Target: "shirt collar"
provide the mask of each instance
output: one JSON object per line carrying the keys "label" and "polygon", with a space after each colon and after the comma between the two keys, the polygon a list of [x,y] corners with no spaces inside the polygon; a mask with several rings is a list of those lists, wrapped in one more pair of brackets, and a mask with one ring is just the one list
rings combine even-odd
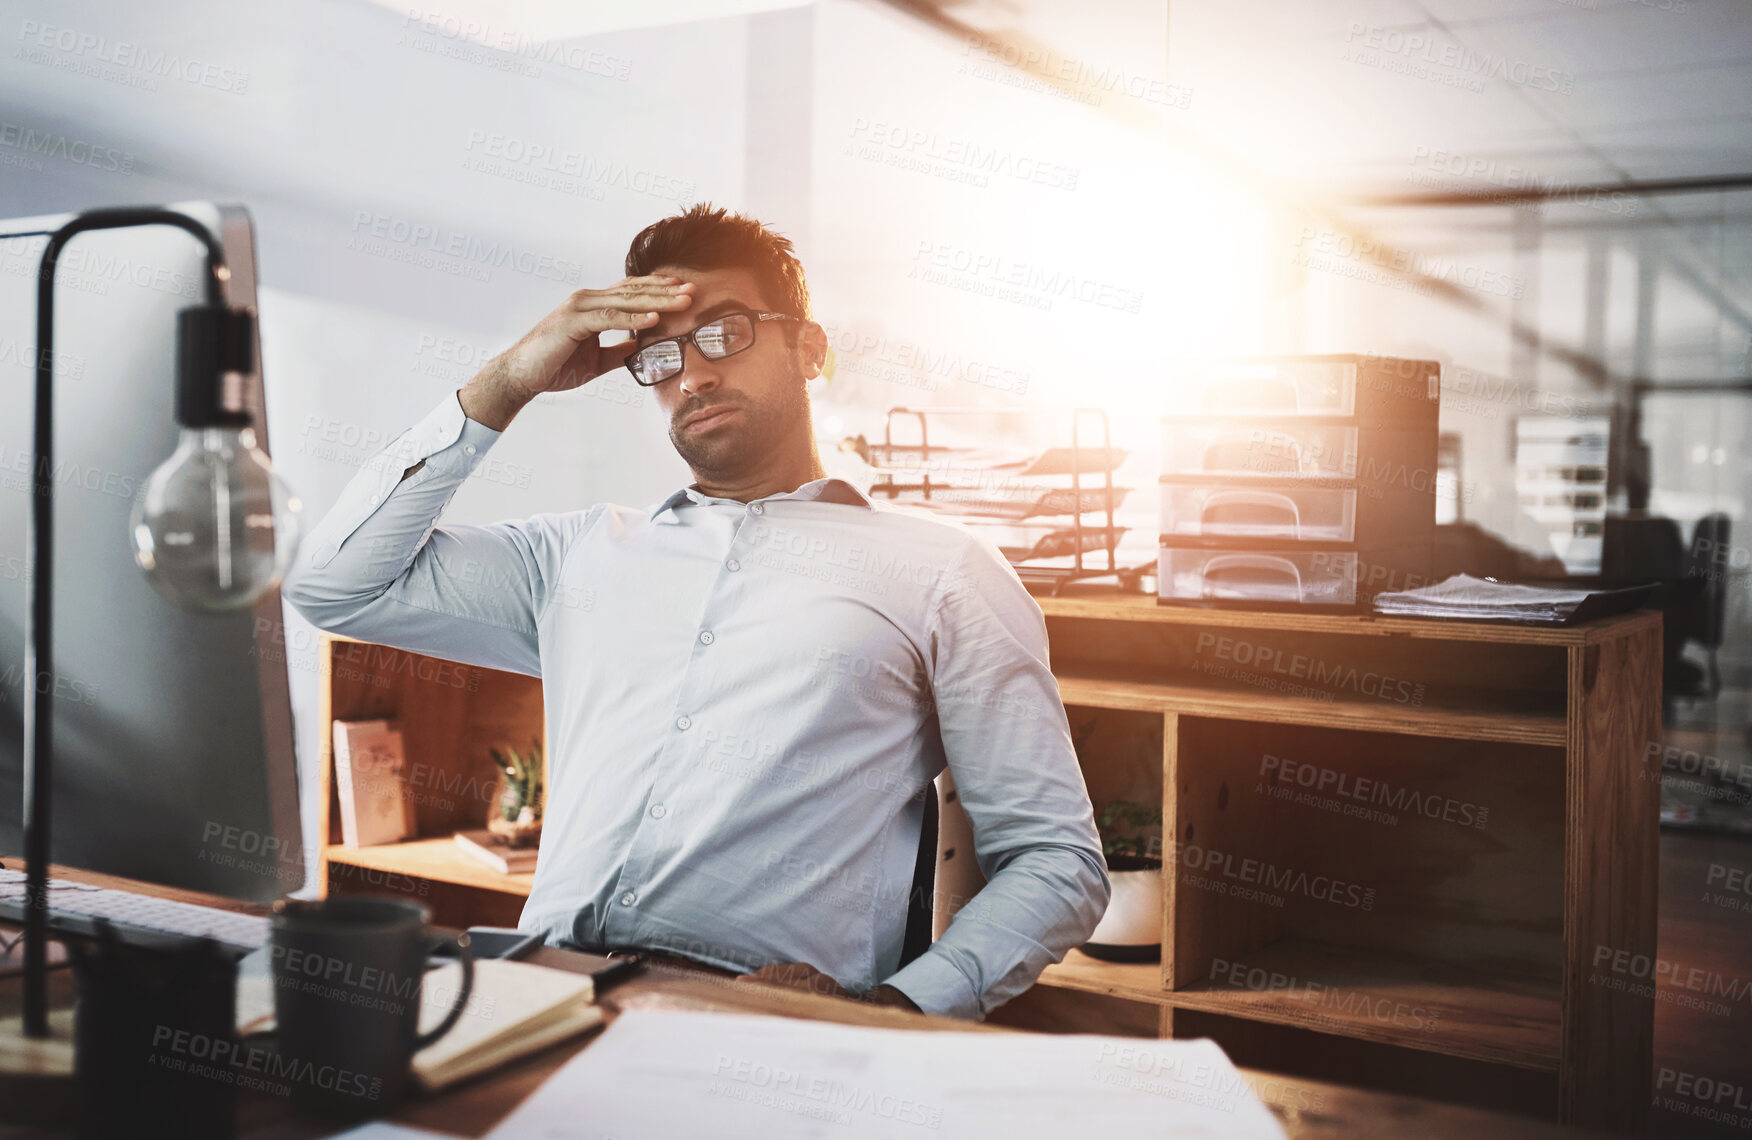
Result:
{"label": "shirt collar", "polygon": [[[773,495],[758,501],[767,502],[782,500],[823,501],[862,506],[873,509],[873,505],[867,496],[851,483],[838,477],[826,477],[803,484],[794,491]],[[687,502],[702,503],[716,500],[700,491],[696,483],[677,490],[653,509],[649,517],[653,520]]]}

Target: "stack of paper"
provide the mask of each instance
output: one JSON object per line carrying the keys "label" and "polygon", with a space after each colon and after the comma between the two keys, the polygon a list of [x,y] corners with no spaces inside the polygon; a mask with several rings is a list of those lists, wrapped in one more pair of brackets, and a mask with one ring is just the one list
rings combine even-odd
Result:
{"label": "stack of paper", "polygon": [[1376,612],[1391,616],[1501,620],[1546,624],[1560,624],[1570,619],[1591,594],[1589,590],[1536,587],[1499,582],[1460,574],[1428,587],[1376,595],[1374,602]]}
{"label": "stack of paper", "polygon": [[856,1027],[776,1017],[634,1009],[623,1012],[606,1033],[562,1067],[490,1134],[494,1139],[573,1138],[587,1121],[591,1135],[643,1140],[709,1136],[717,1140],[797,1140],[822,1137],[944,1137],[1016,1140],[1146,1136],[1282,1140],[1285,1133],[1214,1042],[1032,1034],[943,1032]]}

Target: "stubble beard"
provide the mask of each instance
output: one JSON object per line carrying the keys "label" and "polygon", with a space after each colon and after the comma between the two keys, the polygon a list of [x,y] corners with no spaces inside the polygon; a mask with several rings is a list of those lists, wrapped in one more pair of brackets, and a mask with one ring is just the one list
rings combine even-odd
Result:
{"label": "stubble beard", "polygon": [[810,405],[806,388],[799,374],[794,385],[787,386],[770,401],[759,403],[737,399],[730,403],[745,413],[722,428],[698,438],[686,434],[672,422],[668,436],[677,453],[697,476],[715,482],[729,482],[787,445],[796,446],[795,438],[800,431],[806,434],[811,420]]}

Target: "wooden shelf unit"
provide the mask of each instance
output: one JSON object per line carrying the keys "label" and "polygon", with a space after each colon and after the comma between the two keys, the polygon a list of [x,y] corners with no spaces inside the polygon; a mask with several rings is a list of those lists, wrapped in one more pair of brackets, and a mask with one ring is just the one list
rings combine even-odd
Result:
{"label": "wooden shelf unit", "polygon": [[[1062,697],[1074,726],[1098,722],[1084,753],[1085,775],[1094,801],[1161,794],[1164,811],[1164,953],[1160,964],[1107,963],[1074,951],[1042,975],[1042,984],[1156,1005],[1162,1035],[1175,1036],[1177,1012],[1192,1015],[1185,1032],[1201,1036],[1217,1026],[1280,1026],[1547,1076],[1550,1116],[1599,1128],[1641,1129],[1653,1087],[1653,1004],[1599,983],[1592,960],[1600,947],[1654,956],[1659,779],[1646,757],[1660,730],[1660,615],[1642,612],[1567,629],[1171,607],[1090,593],[1041,599]],[[1144,788],[1141,771],[1159,763],[1154,789]]]}
{"label": "wooden shelf unit", "polygon": [[[463,853],[453,841],[454,831],[484,827],[498,776],[488,750],[501,745],[524,746],[540,741],[545,765],[547,753],[540,678],[471,666],[326,633],[318,644],[323,682],[319,701],[320,787],[318,886],[324,894],[376,894],[410,898],[430,907],[435,922],[452,926],[516,924],[534,875],[503,875]],[[339,802],[334,782],[332,721],[381,718],[401,722],[408,773],[405,791],[414,804],[416,836],[404,842],[352,848],[340,844]]]}
{"label": "wooden shelf unit", "polygon": [[[1654,956],[1659,774],[1644,758],[1659,734],[1660,615],[1646,612],[1565,629],[1157,606],[1153,599],[1069,586],[1064,597],[1042,599],[1055,671],[1071,718],[1099,720],[1084,773],[1095,801],[1161,797],[1172,869],[1165,877],[1165,950],[1161,964],[1109,964],[1075,951],[1042,975],[1041,984],[1155,1005],[1162,1034],[1174,1036],[1177,1011],[1199,1035],[1214,1024],[1282,1026],[1535,1075],[1551,1082],[1552,1116],[1601,1127],[1639,1127],[1652,1096],[1652,1004],[1589,980],[1596,947]],[[544,736],[539,679],[479,669],[331,635],[323,638],[321,884],[325,891],[416,894],[446,925],[514,924],[533,875],[501,876],[454,849],[452,831],[482,825],[493,781],[487,746]],[[332,719],[401,718],[416,779],[419,839],[355,850],[329,843],[340,831],[332,778]],[[1244,880],[1249,865],[1373,890],[1369,910]],[[1483,827],[1418,813],[1431,801],[1489,811]],[[1385,808],[1355,793],[1363,779],[1392,788]],[[1317,783],[1351,780],[1348,796]],[[1220,854],[1221,874],[1202,864]]]}

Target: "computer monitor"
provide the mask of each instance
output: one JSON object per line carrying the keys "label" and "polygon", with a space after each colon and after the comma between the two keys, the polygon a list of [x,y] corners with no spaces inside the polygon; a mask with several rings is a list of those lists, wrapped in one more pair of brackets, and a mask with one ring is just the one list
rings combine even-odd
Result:
{"label": "computer monitor", "polygon": [[[303,881],[296,769],[286,667],[279,592],[270,590],[251,611],[213,616],[184,612],[156,593],[134,561],[128,534],[131,507],[150,473],[172,453],[179,431],[173,416],[179,310],[202,302],[205,276],[203,249],[190,235],[169,226],[87,232],[71,239],[60,259],[55,298],[54,676],[40,682],[54,685],[52,860],[60,864],[240,899],[265,901],[297,889]],[[22,855],[22,718],[25,699],[26,535],[31,485],[31,443],[37,268],[46,237],[0,237],[0,855]],[[222,237],[229,306],[256,306],[256,265],[251,220],[243,208],[185,202],[174,206]],[[243,396],[262,448],[268,445],[260,370]],[[69,215],[0,221],[0,235],[56,229]]]}

